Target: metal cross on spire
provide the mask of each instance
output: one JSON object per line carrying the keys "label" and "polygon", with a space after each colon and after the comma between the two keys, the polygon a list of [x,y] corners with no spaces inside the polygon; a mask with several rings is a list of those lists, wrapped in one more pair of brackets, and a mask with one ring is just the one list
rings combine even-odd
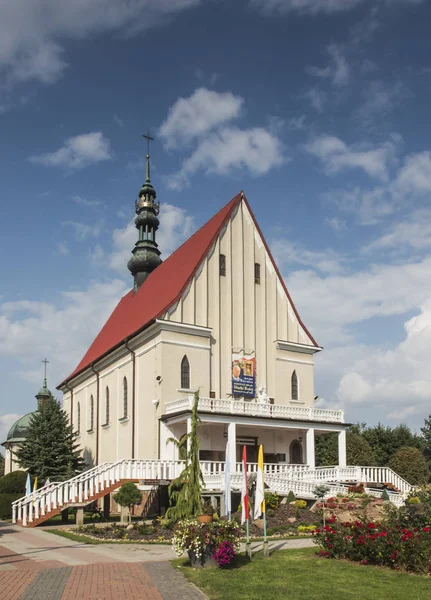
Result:
{"label": "metal cross on spire", "polygon": [[45,358],[46,359],[42,360],[42,363],[44,363],[44,376],[46,380],[47,370],[47,364],[48,364],[51,362],[49,361]]}
{"label": "metal cross on spire", "polygon": [[147,141],[147,153],[148,157],[150,153],[150,141],[154,141],[154,139],[155,138],[151,137],[149,130],[148,130],[147,134],[143,134],[143,136]]}

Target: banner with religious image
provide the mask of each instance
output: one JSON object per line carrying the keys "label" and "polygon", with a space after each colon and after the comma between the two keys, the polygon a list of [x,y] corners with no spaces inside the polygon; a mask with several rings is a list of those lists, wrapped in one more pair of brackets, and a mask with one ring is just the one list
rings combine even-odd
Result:
{"label": "banner with religious image", "polygon": [[236,353],[232,353],[232,395],[236,396],[251,397],[255,397],[256,393],[256,360],[254,355],[250,354]]}

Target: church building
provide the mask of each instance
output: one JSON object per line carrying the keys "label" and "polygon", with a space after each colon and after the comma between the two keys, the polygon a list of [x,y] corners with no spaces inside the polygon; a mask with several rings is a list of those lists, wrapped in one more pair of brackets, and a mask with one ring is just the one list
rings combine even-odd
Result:
{"label": "church building", "polygon": [[150,158],[147,154],[146,177],[136,202],[136,241],[128,266],[133,278],[133,289],[123,297],[76,368],[57,388],[63,392],[63,406],[69,416],[89,467],[125,459],[178,460],[178,449],[171,439],[179,440],[190,428],[194,391],[199,391],[199,415],[200,457],[209,472],[225,459],[227,443],[232,472],[236,470],[242,447],[247,446],[249,463],[257,461],[257,447],[263,443],[266,465],[315,465],[315,437],[330,432],[338,434],[340,467],[346,464],[346,428],[343,411],[315,408],[314,355],[322,350],[301,320],[244,193],[240,192],[163,262],[158,247],[159,205],[150,177]]}

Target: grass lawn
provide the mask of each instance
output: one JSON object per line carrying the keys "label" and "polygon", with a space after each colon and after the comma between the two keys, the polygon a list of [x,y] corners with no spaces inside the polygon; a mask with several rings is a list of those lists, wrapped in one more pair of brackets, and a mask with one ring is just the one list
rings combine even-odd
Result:
{"label": "grass lawn", "polygon": [[89,537],[77,534],[70,532],[63,531],[58,529],[52,529],[54,530],[47,529],[46,531],[49,533],[78,542],[88,544],[94,544],[94,545],[98,544],[103,543]]}
{"label": "grass lawn", "polygon": [[282,599],[297,600],[332,600],[336,598],[343,600],[374,600],[378,598],[394,600],[429,600],[431,596],[431,581],[429,577],[401,573],[382,568],[359,565],[342,561],[322,559],[317,557],[314,548],[299,550],[287,550],[274,552],[270,558],[264,559],[261,552],[254,556],[251,562],[240,556],[238,568],[225,569],[215,568],[198,569],[189,567],[184,559],[174,560],[174,564],[189,579],[204,591],[211,600],[266,600]]}

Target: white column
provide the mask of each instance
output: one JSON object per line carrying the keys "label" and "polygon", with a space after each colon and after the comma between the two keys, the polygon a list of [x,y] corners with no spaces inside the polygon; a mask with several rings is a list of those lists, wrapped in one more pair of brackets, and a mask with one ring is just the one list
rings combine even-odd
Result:
{"label": "white column", "polygon": [[309,467],[313,469],[315,468],[315,434],[314,429],[311,428],[306,431],[306,462]]}
{"label": "white column", "polygon": [[[191,417],[187,417],[187,434],[190,434],[192,425],[191,422]],[[189,452],[190,448],[190,440],[188,436],[187,441],[187,452]]]}
{"label": "white column", "polygon": [[236,423],[233,422],[228,424],[228,431],[227,429],[228,437],[229,458],[230,466],[230,472],[235,474],[236,470]]}
{"label": "white column", "polygon": [[166,441],[170,438],[174,438],[175,437],[171,431],[165,423],[160,422],[160,460],[176,460],[175,452],[177,449],[174,443],[170,441],[170,442]]}
{"label": "white column", "polygon": [[338,465],[341,467],[345,467],[347,463],[346,452],[346,432],[345,430],[338,432]]}

